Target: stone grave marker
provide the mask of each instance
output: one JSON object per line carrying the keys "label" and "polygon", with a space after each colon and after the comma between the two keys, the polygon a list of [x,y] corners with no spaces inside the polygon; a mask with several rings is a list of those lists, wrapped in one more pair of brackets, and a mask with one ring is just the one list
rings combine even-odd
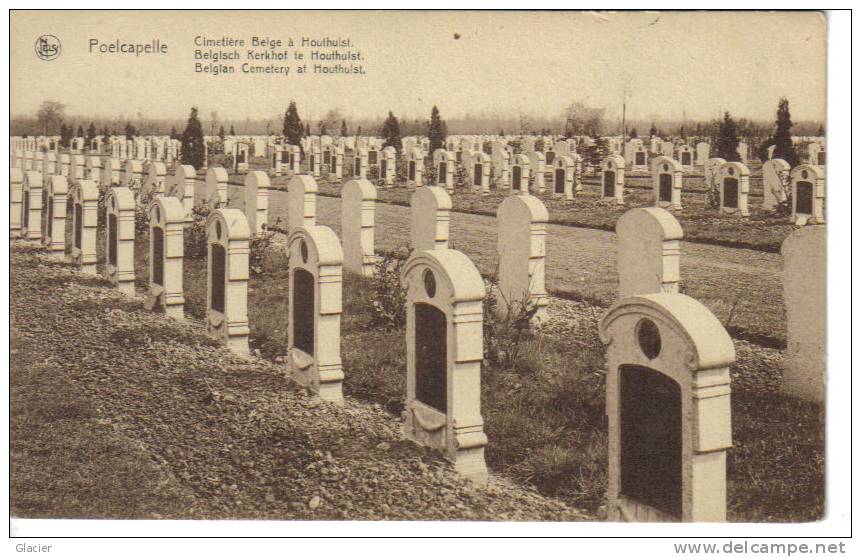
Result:
{"label": "stone grave marker", "polygon": [[288,332],[291,373],[295,380],[318,394],[324,400],[343,405],[342,385],[344,377],[340,352],[340,321],[342,310],[342,267],[343,255],[340,243],[334,232],[329,227],[312,225],[307,227],[292,228],[288,239],[289,263],[290,267],[289,290],[291,294]]}
{"label": "stone grave marker", "polygon": [[718,319],[701,303],[683,294],[659,293],[626,297],[612,306],[600,325],[599,336],[607,347],[606,408],[608,419],[608,518],[612,521],[639,522],[721,522],[726,520],[726,452],[731,446],[730,366],[736,361],[733,342]]}
{"label": "stone grave marker", "polygon": [[663,208],[678,209],[682,208],[681,200],[682,180],[682,176],[683,170],[680,164],[672,158],[665,156],[659,156],[653,160],[652,166],[653,189],[655,202],[655,206]]}
{"label": "stone grave marker", "polygon": [[603,160],[601,164],[601,177],[602,199],[614,201],[617,205],[624,205],[625,162],[623,158],[618,155],[610,155]]}
{"label": "stone grave marker", "polygon": [[490,180],[491,160],[489,155],[480,151],[476,151],[471,158],[472,182],[473,190],[484,195],[489,195],[490,191]]}
{"label": "stone grave marker", "polygon": [[288,226],[291,231],[294,228],[303,227],[307,228],[316,224],[316,196],[318,189],[316,181],[309,175],[297,175],[292,178],[288,185],[288,193],[287,197],[288,205]]}
{"label": "stone grave marker", "polygon": [[497,214],[499,264],[498,265],[498,312],[504,317],[535,311],[530,320],[537,322],[545,318],[549,300],[545,287],[545,255],[546,229],[549,216],[546,207],[538,198],[528,194],[505,197],[499,207]]}
{"label": "stone grave marker", "polygon": [[29,171],[24,173],[24,177],[22,185],[21,228],[21,237],[29,240],[40,241],[42,237],[42,228],[43,180],[42,173],[38,171]]}
{"label": "stone grave marker", "polygon": [[782,159],[772,158],[762,164],[763,196],[763,209],[772,210],[779,204],[787,201],[787,191],[789,184],[790,165]]}
{"label": "stone grave marker", "polygon": [[106,256],[104,271],[107,279],[121,292],[129,296],[134,296],[135,292],[134,250],[135,244],[135,199],[134,192],[126,186],[109,188],[105,202],[106,216],[105,252]]}
{"label": "stone grave marker", "polygon": [[454,156],[452,152],[441,149],[437,149],[433,156],[434,166],[437,172],[436,185],[444,187],[449,194],[453,193],[454,189],[454,173],[455,165]]}
{"label": "stone grave marker", "polygon": [[544,153],[534,151],[528,154],[530,171],[533,178],[533,184],[532,191],[538,193],[543,193],[545,189],[544,172],[545,174],[545,157]]}
{"label": "stone grave marker", "polygon": [[43,235],[43,242],[48,248],[52,255],[60,259],[64,259],[66,244],[65,233],[66,215],[68,195],[68,181],[66,177],[54,174],[46,187],[45,228]]}
{"label": "stone grave marker", "polygon": [[510,166],[511,188],[511,194],[529,195],[529,183],[530,171],[529,160],[525,155],[517,154],[512,157]]}
{"label": "stone grave marker", "polygon": [[419,188],[412,194],[410,206],[411,220],[411,247],[416,251],[448,248],[450,215],[452,204],[451,198],[444,188],[437,186],[424,186]]}
{"label": "stone grave marker", "polygon": [[423,178],[424,168],[424,156],[421,148],[415,147],[409,151],[408,159],[407,178],[408,185],[415,187],[422,187],[424,184]]}
{"label": "stone grave marker", "polygon": [[825,175],[824,167],[814,165],[802,164],[791,170],[790,179],[793,206],[790,221],[797,226],[803,226],[809,224],[824,224]]}
{"label": "stone grave marker", "polygon": [[17,237],[22,234],[23,208],[23,192],[24,172],[22,168],[14,167],[10,169],[10,236]]}
{"label": "stone grave marker", "polygon": [[183,264],[184,250],[184,230],[186,213],[181,201],[174,196],[160,196],[153,199],[148,209],[150,233],[148,307],[157,311],[162,311],[169,317],[180,320],[184,318]]}
{"label": "stone grave marker", "polygon": [[827,239],[825,226],[806,226],[791,233],[782,244],[781,251],[783,258],[783,297],[786,310],[787,328],[787,346],[783,364],[784,371],[782,387],[784,392],[803,399],[820,403],[825,403],[827,339],[826,335],[827,313],[826,253],[827,249]]}
{"label": "stone grave marker", "polygon": [[475,265],[460,251],[444,248],[415,251],[403,267],[402,282],[407,290],[407,391],[403,416],[405,437],[420,445],[440,451],[460,474],[478,483],[485,483],[488,478],[483,449],[487,444],[481,413],[481,365],[483,357],[483,301],[485,294],[484,283]]}
{"label": "stone grave marker", "polygon": [[82,273],[95,275],[97,271],[96,266],[97,262],[96,241],[98,217],[98,202],[99,192],[93,181],[82,180],[72,184],[69,189],[68,198],[72,208],[72,240],[70,258]]}
{"label": "stone grave marker", "polygon": [[246,175],[244,182],[243,195],[244,193],[244,211],[246,215],[252,235],[259,236],[263,235],[268,225],[268,211],[270,191],[270,181],[268,175],[262,171],[249,171]]}
{"label": "stone grave marker", "polygon": [[392,147],[387,147],[382,150],[380,160],[380,178],[385,186],[390,186],[395,183],[396,171],[396,150]]}
{"label": "stone grave marker", "polygon": [[240,209],[223,207],[213,210],[208,216],[206,225],[208,242],[207,310],[207,330],[209,335],[225,343],[229,349],[241,355],[249,355],[248,339],[249,331],[247,309],[247,293],[249,273],[249,250],[250,232],[246,217]]}
{"label": "stone grave marker", "polygon": [[376,188],[367,180],[351,180],[342,188],[341,195],[341,234],[343,250],[343,264],[344,270],[365,276],[373,276],[375,269],[376,257],[374,251],[375,204],[377,197]]}
{"label": "stone grave marker", "polygon": [[666,210],[655,207],[630,209],[617,221],[616,230],[618,240],[617,263],[620,299],[639,294],[666,293],[677,293],[679,281],[680,243],[683,238],[683,230],[674,216]]}
{"label": "stone grave marker", "polygon": [[174,172],[174,176],[167,186],[166,190],[167,196],[175,198],[179,201],[185,213],[184,221],[188,223],[192,222],[193,218],[192,214],[194,205],[196,171],[193,166],[189,165],[177,164]]}
{"label": "stone grave marker", "polygon": [[227,171],[222,167],[218,166],[214,166],[207,169],[205,177],[205,202],[211,209],[227,206],[228,202],[228,176]]}
{"label": "stone grave marker", "polygon": [[746,165],[738,162],[726,162],[720,166],[718,170],[720,182],[720,212],[745,217],[749,216],[748,201],[750,172]]}

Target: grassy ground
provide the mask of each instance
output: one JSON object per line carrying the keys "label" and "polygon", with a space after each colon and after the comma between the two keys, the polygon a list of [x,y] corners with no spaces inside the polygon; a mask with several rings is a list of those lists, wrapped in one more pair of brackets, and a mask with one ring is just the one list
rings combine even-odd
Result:
{"label": "grassy ground", "polygon": [[[494,470],[602,517],[606,480],[606,429],[604,413],[604,353],[595,333],[601,311],[585,303],[556,301],[554,311],[562,312],[547,329],[531,333],[518,343],[502,332],[500,322],[487,322],[499,356],[485,359],[482,374],[482,411],[490,443],[487,450],[488,465]],[[733,441],[728,464],[728,506],[731,521],[807,521],[821,518],[824,511],[824,419],[821,409],[777,394],[780,377],[780,352],[740,343],[738,363],[733,367]],[[377,287],[375,280],[347,274],[344,281],[344,313],[342,319],[342,352],[346,394],[377,403],[397,416],[402,409],[405,390],[405,345],[403,329],[381,325],[371,309]],[[287,354],[288,274],[283,257],[276,248],[267,259],[262,273],[250,279],[248,304],[252,348],[269,361],[280,362]],[[205,302],[205,261],[185,260],[186,315],[202,318]],[[138,268],[142,268],[146,252],[138,250]]]}
{"label": "grassy ground", "polygon": [[13,516],[32,518],[111,518],[357,520],[586,520],[590,515],[495,476],[484,490],[461,478],[437,455],[402,439],[399,420],[375,405],[348,399],[342,408],[320,402],[285,378],[283,367],[263,360],[238,358],[206,335],[199,321],[178,322],[144,309],[142,300],[121,296],[101,278],[73,272],[70,266],[13,244],[11,283],[11,476],[10,507]]}

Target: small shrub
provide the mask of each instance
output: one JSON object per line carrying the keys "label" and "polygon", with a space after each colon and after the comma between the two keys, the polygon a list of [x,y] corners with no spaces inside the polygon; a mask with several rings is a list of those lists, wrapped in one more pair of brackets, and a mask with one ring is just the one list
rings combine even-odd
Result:
{"label": "small shrub", "polygon": [[135,213],[135,236],[146,236],[149,232],[149,220],[148,207],[154,197],[154,193],[150,191],[145,193],[141,192],[136,196]]}
{"label": "small shrub", "polygon": [[207,204],[203,203],[193,207],[192,212],[192,223],[185,228],[184,233],[184,257],[190,259],[205,259],[207,256],[207,238],[206,221],[212,209]]}
{"label": "small shrub", "polygon": [[263,273],[265,264],[269,255],[272,242],[276,233],[265,229],[263,234],[253,236],[250,242],[249,265],[249,271],[251,276],[255,276]]}
{"label": "small shrub", "polygon": [[540,369],[540,347],[527,355],[525,350],[529,340],[533,338],[530,322],[538,310],[537,305],[526,295],[524,300],[512,301],[503,300],[505,307],[500,310],[495,290],[495,282],[491,279],[485,279],[486,292],[483,321],[484,327],[484,358],[504,370],[514,370],[520,373],[528,374]]}
{"label": "small shrub", "polygon": [[376,264],[376,272],[372,279],[374,295],[371,307],[372,319],[372,324],[389,329],[402,329],[406,323],[406,290],[401,281],[401,273],[409,254],[408,250],[403,248],[397,252],[387,253],[379,258]]}

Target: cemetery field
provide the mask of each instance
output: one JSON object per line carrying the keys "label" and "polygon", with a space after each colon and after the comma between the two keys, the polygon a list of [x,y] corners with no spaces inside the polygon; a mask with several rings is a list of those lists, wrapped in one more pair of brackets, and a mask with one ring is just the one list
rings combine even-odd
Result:
{"label": "cemetery field", "polygon": [[[785,312],[780,285],[782,278],[782,259],[780,255],[761,251],[684,242],[682,246],[681,269],[682,291],[696,298],[709,307],[735,337],[748,339],[767,346],[781,347],[785,345]],[[546,280],[547,291],[557,297],[585,301],[604,309],[617,300],[618,292],[618,274],[616,266],[616,234],[608,231],[556,225],[548,225]],[[450,246],[466,253],[484,276],[495,276],[498,263],[496,218],[491,216],[452,212]],[[409,208],[391,204],[377,203],[375,248],[379,253],[404,252],[408,244],[410,231]],[[341,220],[340,198],[317,196],[317,221],[340,234]],[[284,191],[272,190],[269,200],[269,224],[281,228],[287,228],[287,197]]]}
{"label": "cemetery field", "polygon": [[11,324],[10,415],[11,515],[32,518],[256,519],[331,520],[586,520],[593,516],[496,476],[486,491],[474,487],[433,454],[400,437],[400,419],[374,404],[349,400],[343,408],[327,404],[293,386],[280,367],[263,359],[247,360],[236,356],[206,335],[199,321],[176,322],[143,309],[143,299],[124,297],[100,278],[83,275],[35,250],[14,243],[11,256]]}
{"label": "cemetery field", "polygon": [[[592,517],[603,518],[607,454],[604,409],[604,349],[597,337],[597,325],[604,311],[588,303],[555,299],[550,302],[550,320],[540,331],[520,338],[500,320],[485,316],[486,356],[482,369],[482,413],[489,442],[486,457],[492,472],[560,500]],[[737,362],[732,368],[733,446],[728,459],[728,519],[735,521],[788,521],[817,520],[824,511],[824,418],[819,407],[778,394],[782,351],[736,340]],[[345,274],[341,339],[345,394],[378,405],[397,420],[403,409],[406,373],[404,325],[387,320],[372,309],[376,300],[389,310],[398,302],[392,298],[400,260],[386,259],[389,269],[376,280]],[[277,233],[249,286],[248,303],[251,349],[275,366],[286,363],[289,307],[288,272],[283,249],[285,238]],[[186,258],[184,271],[186,317],[203,320],[206,304],[206,260]],[[147,282],[145,248],[137,249],[136,278],[140,294]],[[145,239],[135,244],[146,247]]]}

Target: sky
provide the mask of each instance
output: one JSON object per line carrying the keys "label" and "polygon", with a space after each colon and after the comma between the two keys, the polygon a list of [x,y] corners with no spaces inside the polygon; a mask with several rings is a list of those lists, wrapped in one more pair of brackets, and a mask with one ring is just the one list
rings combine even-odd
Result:
{"label": "sky", "polygon": [[[391,109],[399,118],[427,118],[434,103],[445,117],[519,114],[556,117],[573,101],[607,109],[607,117],[617,117],[626,97],[629,118],[654,120],[709,119],[727,110],[737,117],[772,120],[780,96],[789,98],[793,120],[825,120],[826,53],[826,16],[812,12],[445,12],[273,12],[251,11],[215,12],[120,12],[106,11],[32,12],[15,10],[11,20],[11,114],[33,114],[44,99],[64,102],[67,115],[106,117],[180,118],[195,104],[206,117],[215,110],[221,119],[260,119],[283,113],[290,99],[297,101],[303,119],[315,119],[336,107],[348,118],[381,118]],[[297,41],[301,38],[348,38],[363,58],[364,75],[295,75],[260,75],[240,74],[213,76],[195,72],[195,37],[199,36],[215,39],[227,36],[250,42],[252,36]],[[104,43],[167,43],[168,54],[135,55],[89,52],[91,39]],[[40,60],[34,49],[37,37],[51,33],[61,41],[61,54],[53,60]]]}

